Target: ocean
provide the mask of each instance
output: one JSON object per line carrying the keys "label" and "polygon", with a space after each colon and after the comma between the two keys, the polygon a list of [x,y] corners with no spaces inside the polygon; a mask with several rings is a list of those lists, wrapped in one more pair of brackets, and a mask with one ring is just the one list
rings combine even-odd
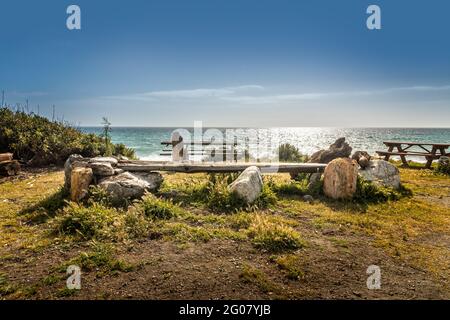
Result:
{"label": "ocean", "polygon": [[[291,127],[287,128],[230,128],[230,130],[238,130],[238,136],[245,136],[257,133],[260,144],[288,143],[294,145],[304,154],[311,154],[318,150],[326,148],[339,137],[345,137],[347,142],[351,145],[354,151],[363,150],[373,154],[378,150],[387,150],[382,141],[410,141],[419,142],[450,143],[450,128],[330,128]],[[113,143],[122,143],[134,149],[139,158],[145,160],[167,160],[169,157],[159,156],[163,148],[160,141],[170,140],[171,134],[176,128],[134,127],[111,127],[111,138]],[[88,133],[101,134],[103,127],[82,127],[81,130]],[[424,162],[423,158],[410,159]],[[220,132],[226,132],[226,128],[220,128]],[[192,132],[193,128],[187,129]]]}

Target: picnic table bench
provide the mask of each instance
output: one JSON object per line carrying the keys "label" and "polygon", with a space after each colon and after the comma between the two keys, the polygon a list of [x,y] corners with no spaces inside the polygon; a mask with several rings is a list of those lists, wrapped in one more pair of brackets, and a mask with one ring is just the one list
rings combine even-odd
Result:
{"label": "picnic table bench", "polygon": [[[399,156],[404,166],[409,166],[409,165],[406,159],[407,156],[424,157],[427,161],[424,168],[430,168],[432,164],[433,160],[437,160],[442,156],[450,156],[450,153],[446,149],[450,148],[450,143],[431,143],[413,142],[391,141],[385,141],[382,143],[388,147],[388,151],[376,151],[377,154],[386,158],[384,158],[387,162],[391,156]],[[421,150],[417,151],[412,150],[410,149],[414,147]],[[397,151],[393,150],[396,149]]]}

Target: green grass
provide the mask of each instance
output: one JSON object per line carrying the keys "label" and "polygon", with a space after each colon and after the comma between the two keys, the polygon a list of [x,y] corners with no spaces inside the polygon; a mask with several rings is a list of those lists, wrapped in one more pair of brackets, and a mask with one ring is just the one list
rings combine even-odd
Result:
{"label": "green grass", "polygon": [[[79,265],[83,270],[104,277],[137,270],[134,264],[126,263],[127,249],[137,248],[140,242],[150,245],[155,241],[172,243],[181,248],[193,247],[197,244],[223,240],[246,248],[253,245],[251,260],[259,252],[258,260],[265,261],[262,267],[245,267],[240,279],[255,284],[261,291],[277,293],[279,279],[286,286],[304,278],[304,266],[301,256],[314,258],[317,252],[353,254],[356,247],[364,247],[394,258],[398,262],[448,279],[448,249],[444,242],[450,231],[450,223],[447,204],[450,181],[447,176],[428,170],[406,169],[400,168],[402,183],[407,191],[392,195],[393,190],[375,188],[370,184],[363,184],[361,199],[350,201],[334,201],[319,195],[313,203],[307,203],[298,197],[307,185],[301,181],[292,181],[287,174],[270,175],[265,181],[269,199],[274,192],[277,199],[255,208],[241,207],[210,209],[204,187],[212,182],[206,174],[165,174],[164,191],[177,190],[171,199],[149,195],[127,207],[113,208],[99,196],[98,200],[78,205],[66,201],[59,187],[63,184],[62,173],[49,173],[27,179],[0,184],[0,228],[6,232],[0,233],[0,246],[3,250],[0,263],[7,265],[17,264],[19,271],[25,262],[15,257],[30,257],[28,253],[48,247],[72,253],[72,258],[64,264],[61,273],[41,274],[36,283],[25,286],[7,274],[0,275],[0,296],[10,298],[33,296],[43,288],[54,296],[67,297],[73,294],[82,295],[81,291],[57,290],[58,282],[64,280],[67,263]],[[226,184],[228,178],[216,176],[213,186]],[[32,217],[46,217],[34,221],[43,223],[29,223]],[[223,203],[230,201],[225,193]],[[262,270],[271,270],[270,277]],[[331,237],[323,231],[331,231]],[[270,263],[266,260],[271,253]],[[58,260],[55,268],[61,266]]]}
{"label": "green grass", "polygon": [[279,293],[281,290],[275,283],[268,279],[268,277],[260,270],[247,264],[242,267],[242,270],[239,276],[243,281],[248,283],[252,283],[258,286],[263,292],[268,293],[272,293],[274,292]]}
{"label": "green grass", "polygon": [[76,257],[70,260],[65,263],[60,267],[60,271],[65,272],[69,265],[75,265],[79,266],[82,270],[86,271],[90,271],[98,269],[102,269],[105,272],[121,271],[122,272],[129,272],[133,270],[134,266],[122,260],[114,258],[114,249],[112,245],[103,243],[95,242],[96,241],[90,243],[91,250],[87,252],[82,252]]}
{"label": "green grass", "polygon": [[275,263],[278,267],[285,275],[289,279],[294,280],[298,280],[303,279],[305,275],[301,267],[301,261],[299,257],[295,255],[289,254],[278,256],[273,256],[269,259]]}
{"label": "green grass", "polygon": [[158,219],[162,219],[166,220],[170,219],[179,215],[182,210],[179,206],[173,204],[172,201],[156,197],[150,194],[144,197],[141,202],[137,202],[138,208],[144,213],[146,217],[153,220]]}
{"label": "green grass", "polygon": [[378,186],[371,182],[367,181],[360,177],[358,177],[357,184],[356,193],[354,196],[353,201],[359,203],[376,203],[399,200],[403,197],[408,197],[412,196],[412,191],[404,186],[402,184],[398,190],[392,188],[382,187]]}
{"label": "green grass", "polygon": [[119,214],[117,210],[98,204],[86,207],[75,203],[69,202],[66,207],[62,209],[52,222],[54,232],[60,235],[71,236],[85,240],[110,238],[110,234],[115,222],[116,218]]}
{"label": "green grass", "polygon": [[37,224],[46,222],[50,218],[54,217],[58,210],[62,209],[65,205],[69,195],[69,191],[67,191],[64,187],[60,187],[58,191],[46,197],[34,205],[26,208],[19,213],[21,215],[23,214],[32,223],[37,223]]}
{"label": "green grass", "polygon": [[17,287],[13,284],[9,283],[8,279],[7,278],[5,274],[0,273],[0,297],[9,295],[17,291]]}
{"label": "green grass", "polygon": [[299,233],[289,226],[281,223],[276,223],[262,215],[256,215],[248,230],[248,234],[254,246],[261,249],[271,252],[281,252],[294,250],[303,247],[305,243],[301,238]]}

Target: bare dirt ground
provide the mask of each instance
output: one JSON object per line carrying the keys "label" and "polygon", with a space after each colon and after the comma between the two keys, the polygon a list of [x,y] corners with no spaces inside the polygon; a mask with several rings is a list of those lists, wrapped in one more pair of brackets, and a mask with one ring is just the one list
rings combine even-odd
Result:
{"label": "bare dirt ground", "polygon": [[[207,241],[186,241],[182,242],[152,234],[140,240],[116,245],[115,258],[125,261],[133,267],[129,270],[113,271],[96,268],[82,272],[82,289],[75,292],[65,290],[66,275],[61,265],[88,249],[89,244],[81,242],[70,242],[48,235],[46,225],[26,226],[17,214],[17,209],[33,205],[43,194],[52,194],[62,183],[62,171],[45,172],[30,172],[20,180],[24,187],[33,180],[33,186],[23,191],[19,197],[11,188],[18,180],[6,179],[0,182],[0,204],[2,244],[0,251],[0,297],[7,299],[446,299],[450,298],[449,279],[450,236],[447,226],[434,231],[433,220],[411,216],[399,217],[394,221],[400,225],[389,225],[388,231],[405,230],[398,240],[395,234],[378,234],[372,226],[369,231],[363,228],[361,220],[355,222],[350,219],[361,219],[369,213],[346,212],[350,220],[343,221],[339,211],[321,203],[307,204],[295,196],[284,199],[266,214],[290,216],[297,223],[295,228],[307,242],[305,246],[293,252],[275,255],[256,248],[249,241],[218,238],[213,238]],[[448,196],[441,192],[450,186],[450,179],[440,179],[438,183],[431,176],[428,182],[439,185],[438,191],[428,193],[419,188],[414,197],[404,204],[414,206],[416,201],[425,206],[441,206],[448,209]],[[365,271],[371,264],[381,267],[381,288],[377,290],[368,290],[366,283],[368,276]],[[295,258],[295,263],[285,266],[275,261],[281,257]],[[437,271],[422,260],[430,260],[433,265],[448,267]],[[405,181],[416,181],[415,173],[406,173]],[[34,246],[23,239],[33,237]],[[448,213],[438,223],[448,222]],[[374,207],[367,210],[377,212],[380,208]],[[296,277],[288,276],[294,269]]]}

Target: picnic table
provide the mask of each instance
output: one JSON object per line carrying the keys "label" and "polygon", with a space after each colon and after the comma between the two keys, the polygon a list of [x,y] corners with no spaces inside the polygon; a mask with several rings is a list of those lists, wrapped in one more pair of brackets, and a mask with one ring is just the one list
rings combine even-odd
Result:
{"label": "picnic table", "polygon": [[[406,159],[407,156],[424,157],[427,161],[424,168],[430,168],[432,164],[433,160],[439,159],[442,156],[450,156],[450,153],[446,149],[450,148],[450,143],[433,143],[413,142],[391,141],[385,141],[382,143],[388,147],[388,151],[376,151],[378,155],[383,156],[387,162],[391,156],[399,156],[404,166],[409,166],[409,165]],[[411,150],[411,148],[420,149],[419,151]],[[393,150],[396,149],[397,151]]]}

